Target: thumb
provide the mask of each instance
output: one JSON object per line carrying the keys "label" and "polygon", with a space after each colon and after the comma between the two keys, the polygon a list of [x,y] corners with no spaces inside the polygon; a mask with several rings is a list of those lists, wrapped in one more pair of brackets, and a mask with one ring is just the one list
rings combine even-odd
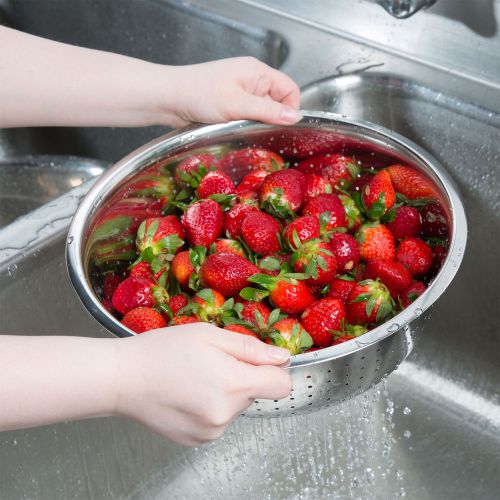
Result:
{"label": "thumb", "polygon": [[221,331],[211,337],[212,344],[219,348],[223,351],[241,361],[255,365],[281,365],[288,361],[290,357],[290,352],[286,349],[267,344],[253,337],[227,331],[221,329]]}
{"label": "thumb", "polygon": [[234,119],[242,119],[240,118],[250,119],[276,125],[290,125],[299,121],[302,116],[299,110],[287,105],[274,100],[268,96],[261,97],[246,93],[241,97],[238,109],[239,116]]}

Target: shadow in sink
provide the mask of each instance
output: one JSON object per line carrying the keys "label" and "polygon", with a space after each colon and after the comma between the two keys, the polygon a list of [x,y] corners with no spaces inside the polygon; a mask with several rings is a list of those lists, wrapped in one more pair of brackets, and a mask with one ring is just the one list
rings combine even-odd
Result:
{"label": "shadow in sink", "polygon": [[[412,358],[448,379],[458,380],[472,391],[498,403],[498,393],[500,353],[500,337],[498,327],[500,319],[497,285],[500,269],[496,245],[487,245],[487,241],[500,241],[500,193],[498,189],[498,165],[500,158],[500,115],[411,81],[389,74],[374,72],[327,79],[311,84],[303,90],[302,101],[303,108],[335,112],[377,123],[404,135],[431,152],[447,169],[459,186],[463,196],[468,220],[469,236],[466,253],[460,270],[448,291],[433,308],[432,319]],[[492,280],[488,276],[497,277]]]}
{"label": "shadow in sink", "polygon": [[[7,0],[0,3],[0,22],[29,33],[67,43],[114,52],[163,64],[175,65],[192,64],[217,59],[236,56],[254,56],[274,67],[280,67],[287,57],[288,47],[283,38],[274,32],[239,22],[190,3],[171,0],[123,0],[116,2],[105,0],[94,0],[90,7],[88,0],[53,0],[41,2],[37,0]],[[113,163],[134,149],[165,132],[164,126],[130,129],[95,128],[91,129],[29,129],[0,132],[0,157],[10,154],[70,154],[104,159]],[[109,22],[113,22],[113,30],[109,29]]]}
{"label": "shadow in sink", "polygon": [[110,165],[104,162],[80,157],[52,156],[37,155],[31,156],[13,157],[7,160],[0,160],[0,229],[9,224],[17,218],[35,209],[74,188],[79,186],[87,180],[100,174]]}

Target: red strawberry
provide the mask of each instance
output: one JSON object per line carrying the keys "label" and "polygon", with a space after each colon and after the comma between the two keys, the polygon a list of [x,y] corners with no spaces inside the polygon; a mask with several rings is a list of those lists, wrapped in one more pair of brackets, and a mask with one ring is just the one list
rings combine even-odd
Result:
{"label": "red strawberry", "polygon": [[347,316],[351,324],[359,325],[382,322],[392,313],[394,304],[389,291],[383,284],[372,280],[363,280],[357,284],[350,292],[347,302]]}
{"label": "red strawberry", "polygon": [[368,182],[373,178],[373,174],[369,173],[366,173],[356,176],[350,188],[351,192],[357,192],[361,193]]}
{"label": "red strawberry", "polygon": [[241,236],[241,226],[243,221],[248,214],[252,212],[257,212],[258,210],[255,206],[250,204],[244,203],[238,203],[231,208],[224,215],[224,228],[229,234],[231,238],[236,239]]}
{"label": "red strawberry", "polygon": [[143,252],[148,251],[151,253],[150,259],[154,256],[161,254],[174,254],[183,246],[185,236],[183,228],[176,216],[171,215],[164,217],[158,217],[145,219],[140,225],[137,232],[136,244],[138,252],[142,254]]}
{"label": "red strawberry", "polygon": [[314,198],[321,194],[331,194],[333,191],[333,187],[330,181],[324,177],[313,173],[305,174],[306,180],[306,188],[305,199],[306,201],[312,198]]}
{"label": "red strawberry", "polygon": [[179,310],[183,308],[188,305],[189,301],[188,297],[186,295],[182,294],[178,294],[170,298],[168,305],[174,316],[178,314]]}
{"label": "red strawberry", "polygon": [[342,275],[338,277],[334,278],[330,284],[330,288],[327,297],[330,298],[338,298],[345,303],[351,291],[356,284],[355,280],[349,276]]}
{"label": "red strawberry", "polygon": [[110,301],[114,293],[119,284],[124,280],[124,275],[113,273],[108,273],[104,276],[102,288],[103,288],[103,296]]}
{"label": "red strawberry", "polygon": [[435,237],[440,238],[447,238],[448,234],[448,226],[446,213],[439,203],[429,203],[420,209],[420,213],[422,218],[422,236],[425,238]]}
{"label": "red strawberry", "polygon": [[335,298],[325,298],[315,302],[305,309],[301,316],[301,322],[303,326],[312,337],[314,345],[322,347],[326,347],[332,344],[334,339],[333,332],[341,329],[341,325],[345,320],[345,310],[343,302],[339,299]]}
{"label": "red strawberry", "polygon": [[217,194],[234,194],[236,190],[235,186],[230,177],[223,173],[216,171],[209,171],[202,179],[198,186],[197,193],[199,198],[207,198],[212,195]]}
{"label": "red strawberry", "polygon": [[292,318],[286,318],[276,322],[272,326],[272,331],[269,335],[275,345],[288,349],[292,355],[300,354],[312,346],[312,338],[297,320]]}
{"label": "red strawberry", "polygon": [[[284,234],[284,240],[294,251],[301,244],[312,239],[316,239],[320,237],[320,228],[319,219],[314,216],[301,216],[291,222],[285,227]],[[296,231],[297,238],[293,235]]]}
{"label": "red strawberry", "polygon": [[240,295],[247,300],[255,300],[255,298],[262,298],[269,294],[270,300],[274,307],[278,308],[283,312],[289,314],[296,314],[300,313],[315,300],[304,281],[308,276],[304,274],[291,274],[281,274],[275,277],[264,274],[257,274],[249,278],[248,281],[259,284],[263,288],[267,290],[266,292],[249,288],[243,289]]}
{"label": "red strawberry", "polygon": [[433,262],[433,256],[432,249],[422,240],[418,238],[406,238],[400,243],[396,252],[396,259],[407,267],[410,272],[413,276],[421,276],[427,273],[431,269]]}
{"label": "red strawberry", "polygon": [[[400,206],[394,209],[394,217],[391,221],[387,223],[387,226],[392,233],[395,239],[402,239],[406,237],[415,237],[419,236],[421,229],[421,219],[419,211],[415,207],[407,206]],[[387,216],[392,216],[392,211]]]}
{"label": "red strawberry", "polygon": [[264,329],[268,322],[271,311],[266,305],[261,302],[253,301],[242,301],[241,304],[241,311],[239,315],[241,319],[247,322],[252,324],[261,329]]}
{"label": "red strawberry", "polygon": [[257,170],[251,172],[245,176],[237,187],[236,192],[239,195],[246,192],[250,191],[251,192],[260,193],[261,187],[263,183],[265,178],[271,173],[265,170]]}
{"label": "red strawberry", "polygon": [[152,269],[151,264],[145,261],[140,261],[133,265],[130,271],[129,277],[142,277],[154,280],[161,286],[165,288],[168,283],[168,273],[170,266],[168,261],[162,264],[160,269],[155,273]]}
{"label": "red strawberry", "polygon": [[386,212],[392,208],[396,201],[395,192],[391,180],[391,178],[387,170],[381,170],[371,178],[361,191],[361,199],[367,215],[370,219],[375,220],[380,219]]}
{"label": "red strawberry", "polygon": [[207,248],[221,235],[223,227],[223,212],[219,204],[211,199],[205,199],[196,202],[188,207],[182,217],[182,222],[188,242],[191,246],[195,246],[199,245]]}
{"label": "red strawberry", "polygon": [[152,280],[141,277],[129,277],[119,284],[114,293],[112,299],[113,306],[119,313],[124,314],[137,307],[152,307],[157,304],[167,303],[169,297],[165,289],[155,284]]}
{"label": "red strawberry", "polygon": [[215,241],[215,253],[232,253],[240,256],[245,258],[245,252],[242,245],[237,241],[230,239],[219,239]]}
{"label": "red strawberry", "polygon": [[337,270],[337,262],[330,245],[318,239],[314,239],[306,242],[299,246],[292,256],[291,262],[294,270],[300,273],[305,273],[312,277],[306,280],[308,285],[326,285],[335,277]]}
{"label": "red strawberry", "polygon": [[299,210],[303,202],[306,189],[306,177],[300,172],[292,168],[287,170],[281,170],[271,173],[264,180],[260,192],[261,208],[272,215],[283,219],[295,216],[295,212]]}
{"label": "red strawberry", "polygon": [[376,280],[378,277],[382,283],[388,288],[393,298],[397,298],[398,294],[410,286],[413,280],[411,275],[404,265],[397,261],[393,260],[376,260],[368,263],[365,270],[364,279],[369,279]]}
{"label": "red strawberry", "polygon": [[305,204],[303,211],[303,215],[317,216],[320,221],[322,231],[327,233],[338,227],[347,227],[346,214],[342,203],[339,197],[335,194],[324,194],[310,200]]}
{"label": "red strawberry", "polygon": [[195,271],[195,268],[192,263],[190,257],[190,251],[186,250],[181,252],[175,256],[171,264],[171,271],[173,275],[179,284],[181,288],[185,291],[189,291],[190,289],[189,285],[191,276]]}
{"label": "red strawberry", "polygon": [[334,187],[348,188],[352,182],[354,177],[356,177],[359,171],[359,167],[353,158],[344,156],[337,154],[325,154],[306,159],[298,163],[297,168],[300,172],[319,175],[330,181]]}
{"label": "red strawberry", "polygon": [[413,302],[421,295],[425,292],[426,288],[425,284],[419,281],[417,281],[409,286],[409,287],[400,293],[400,297],[402,306],[406,308]]}
{"label": "red strawberry", "polygon": [[433,264],[431,270],[432,273],[435,274],[440,270],[445,259],[447,255],[447,247],[442,244],[438,244],[432,247],[433,257]]}
{"label": "red strawberry", "polygon": [[174,316],[174,318],[170,321],[169,326],[177,326],[186,324],[199,323],[200,319],[197,318],[192,316]]}
{"label": "red strawberry", "polygon": [[439,193],[430,180],[425,175],[410,167],[398,164],[387,167],[387,170],[391,178],[395,191],[412,200],[424,198],[430,198],[439,199]]}
{"label": "red strawberry", "polygon": [[248,191],[241,191],[237,193],[237,199],[238,203],[241,203],[250,204],[254,206],[257,206],[259,201],[259,193],[255,191],[250,191],[246,190]]}
{"label": "red strawberry", "polygon": [[183,160],[176,166],[175,175],[176,181],[180,184],[191,185],[193,180],[197,181],[195,187],[204,174],[211,166],[215,164],[215,160],[213,156],[209,154],[200,154],[198,155],[193,155]]}
{"label": "red strawberry", "polygon": [[394,239],[391,232],[384,225],[374,222],[376,223],[366,223],[361,226],[356,233],[355,237],[358,243],[360,252],[360,257],[366,261],[385,259],[386,260],[393,260],[395,256],[395,246]]}
{"label": "red strawberry", "polygon": [[242,325],[237,324],[234,324],[226,326],[225,325],[224,329],[230,331],[241,334],[250,336],[256,338],[260,340],[259,336],[254,332]]}
{"label": "red strawberry", "polygon": [[204,287],[212,288],[226,297],[231,297],[237,295],[244,287],[248,285],[248,277],[260,272],[256,266],[240,256],[230,253],[210,254],[201,265],[199,273],[201,282]]}
{"label": "red strawberry", "polygon": [[255,253],[265,255],[276,253],[280,251],[280,244],[278,236],[281,232],[281,228],[278,222],[272,216],[260,211],[256,211],[248,214],[243,221],[241,227],[241,233],[244,240],[248,247]]}
{"label": "red strawberry", "polygon": [[277,154],[267,150],[252,148],[247,148],[228,153],[217,162],[217,168],[226,174],[237,184],[250,172],[256,170],[264,170],[270,172],[282,169],[284,162],[283,158]]}
{"label": "red strawberry", "polygon": [[342,233],[334,233],[331,238],[329,243],[334,256],[335,256],[337,263],[337,270],[339,273],[350,272],[356,267],[360,259],[360,256],[358,244],[354,237],[348,234]]}
{"label": "red strawberry", "polygon": [[339,193],[338,196],[341,201],[345,211],[346,216],[347,228],[349,232],[353,232],[357,230],[362,223],[363,219],[362,214],[358,206],[354,200],[348,195],[343,193]]}
{"label": "red strawberry", "polygon": [[122,323],[128,328],[138,334],[142,333],[146,331],[166,327],[166,322],[162,315],[154,309],[147,307],[137,307],[127,312],[122,319]]}
{"label": "red strawberry", "polygon": [[206,288],[197,292],[192,299],[192,310],[203,322],[219,322],[222,315],[223,315],[224,311],[225,297],[214,289]]}

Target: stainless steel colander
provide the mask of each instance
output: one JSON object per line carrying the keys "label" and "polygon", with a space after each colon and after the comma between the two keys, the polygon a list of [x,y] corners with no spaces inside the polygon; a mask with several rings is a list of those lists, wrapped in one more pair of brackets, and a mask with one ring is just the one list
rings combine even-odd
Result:
{"label": "stainless steel colander", "polygon": [[450,244],[447,257],[436,278],[423,295],[391,320],[362,336],[339,345],[293,357],[288,368],[293,380],[293,391],[289,398],[278,401],[256,400],[244,413],[248,416],[275,416],[307,412],[339,402],[368,389],[396,369],[411,351],[416,332],[424,326],[424,312],[433,304],[449,285],[459,268],[466,244],[467,228],[463,206],[454,183],[444,169],[434,158],[411,141],[389,130],[367,122],[349,119],[330,113],[304,112],[304,117],[296,126],[287,127],[271,126],[249,121],[244,121],[188,129],[161,137],[130,154],[103,175],[90,190],[75,215],[68,234],[67,253],[68,270],[74,287],[86,308],[99,322],[115,336],[122,337],[135,335],[105,310],[99,299],[94,264],[96,245],[104,243],[96,238],[96,225],[109,217],[125,199],[133,203],[137,194],[137,186],[160,167],[170,169],[179,158],[192,153],[225,151],[229,147],[261,146],[273,148],[292,155],[300,148],[309,147],[316,151],[325,150],[347,151],[363,156],[376,152],[394,162],[403,162],[426,174],[441,194],[441,203],[448,215]]}

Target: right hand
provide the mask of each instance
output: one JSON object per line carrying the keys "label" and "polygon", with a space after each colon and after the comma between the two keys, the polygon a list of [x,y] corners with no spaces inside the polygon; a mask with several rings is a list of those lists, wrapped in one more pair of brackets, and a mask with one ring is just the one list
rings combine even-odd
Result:
{"label": "right hand", "polygon": [[286,362],[290,356],[287,350],[266,344],[248,336],[226,331],[205,323],[196,323],[157,330],[126,339],[116,339],[117,369],[116,413],[134,419],[154,431],[172,440],[185,445],[194,446],[219,438],[231,421],[257,398],[272,399],[282,399],[289,395],[292,387],[291,378],[287,371],[278,366]]}

